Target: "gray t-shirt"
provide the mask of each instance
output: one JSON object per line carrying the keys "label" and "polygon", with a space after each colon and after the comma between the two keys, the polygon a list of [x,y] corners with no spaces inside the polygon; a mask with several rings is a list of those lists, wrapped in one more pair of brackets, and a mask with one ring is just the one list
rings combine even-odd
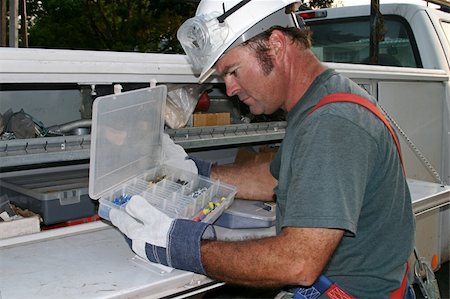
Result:
{"label": "gray t-shirt", "polygon": [[278,233],[283,227],[308,227],[335,228],[346,230],[342,241],[325,269],[325,274],[352,295],[358,298],[387,298],[391,291],[399,287],[405,272],[405,264],[412,251],[414,244],[415,224],[410,194],[403,172],[397,149],[389,132],[383,123],[366,108],[350,103],[331,103],[308,115],[308,111],[315,106],[320,99],[329,94],[339,92],[353,93],[374,101],[366,92],[352,81],[329,68],[317,78],[302,98],[288,114],[288,124],[285,137],[280,149],[271,166],[271,172],[278,181],[278,186],[274,189],[277,196],[277,229]]}

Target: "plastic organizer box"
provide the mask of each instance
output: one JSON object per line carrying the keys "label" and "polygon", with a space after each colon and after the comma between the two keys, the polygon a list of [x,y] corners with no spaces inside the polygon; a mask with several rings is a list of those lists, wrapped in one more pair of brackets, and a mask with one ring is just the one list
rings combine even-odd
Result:
{"label": "plastic organizer box", "polygon": [[140,195],[155,207],[162,211],[172,218],[180,218],[211,223],[215,221],[232,202],[236,191],[234,187],[229,185],[213,181],[201,176],[165,165],[156,168],[134,179],[122,187],[112,191],[107,195],[100,199],[99,214],[103,219],[109,219],[109,212],[111,208],[124,208],[128,200],[134,195]]}
{"label": "plastic organizer box", "polygon": [[172,218],[180,218],[211,223],[215,221],[233,201],[236,193],[235,187],[186,171],[164,164],[162,157],[162,138],[164,123],[163,115],[167,89],[164,85],[151,88],[146,88],[97,98],[94,103],[93,110],[89,175],[89,194],[92,198],[99,199],[99,216],[109,221],[109,211],[114,208],[123,209],[133,195],[139,195],[143,197],[151,204]]}

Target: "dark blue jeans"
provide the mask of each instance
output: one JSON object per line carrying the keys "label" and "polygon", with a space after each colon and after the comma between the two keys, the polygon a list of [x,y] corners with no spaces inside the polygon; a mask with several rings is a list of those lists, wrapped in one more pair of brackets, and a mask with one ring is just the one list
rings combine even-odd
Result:
{"label": "dark blue jeans", "polygon": [[414,289],[412,285],[411,285],[407,287],[405,291],[404,298],[405,299],[416,299],[416,297]]}

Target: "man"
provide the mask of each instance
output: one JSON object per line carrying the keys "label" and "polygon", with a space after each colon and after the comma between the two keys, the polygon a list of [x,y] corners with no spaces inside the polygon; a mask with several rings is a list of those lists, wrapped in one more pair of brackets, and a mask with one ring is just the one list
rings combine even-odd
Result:
{"label": "man", "polygon": [[[281,108],[287,112],[288,123],[284,140],[273,162],[242,167],[234,166],[213,166],[210,174],[212,178],[219,179],[235,185],[241,198],[267,200],[277,197],[277,235],[273,237],[241,242],[216,241],[212,226],[187,220],[171,220],[139,204],[133,209],[131,204],[128,213],[136,217],[137,210],[152,214],[161,226],[156,234],[149,226],[140,228],[144,234],[132,233],[126,213],[113,211],[111,216],[112,222],[127,235],[135,252],[154,262],[204,274],[229,283],[259,287],[284,287],[288,289],[287,297],[303,298],[302,293],[310,286],[323,280],[322,274],[339,286],[337,291],[345,298],[391,298],[396,290],[398,298],[411,298],[409,290],[401,289],[402,281],[406,282],[407,262],[414,245],[414,220],[409,192],[404,175],[400,156],[392,135],[380,119],[364,107],[353,103],[331,103],[315,110],[319,100],[331,94],[358,95],[373,103],[374,99],[350,80],[327,68],[312,54],[310,31],[304,27],[300,28],[296,16],[285,11],[295,1],[221,1],[203,0],[199,5],[196,16],[181,27],[178,36],[185,50],[196,67],[201,71],[200,82],[215,72],[223,77],[229,96],[237,95],[255,114],[270,114]],[[327,286],[324,292],[333,298]]]}

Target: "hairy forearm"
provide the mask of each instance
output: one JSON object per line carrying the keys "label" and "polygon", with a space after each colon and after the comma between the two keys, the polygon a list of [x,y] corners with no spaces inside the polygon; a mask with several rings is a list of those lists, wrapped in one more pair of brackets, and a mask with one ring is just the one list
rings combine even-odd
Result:
{"label": "hairy forearm", "polygon": [[268,201],[273,200],[274,196],[273,189],[277,183],[276,179],[271,174],[269,168],[270,162],[264,163],[254,163],[226,165],[221,166],[217,165],[213,166],[211,173],[211,177],[228,183],[237,187],[237,197],[246,199],[259,200],[264,200]]}
{"label": "hairy forearm", "polygon": [[[224,242],[216,241],[204,242],[202,245],[202,261],[206,271],[210,277],[229,283],[257,287],[282,287],[287,279],[283,279],[278,272],[278,268],[283,268],[281,259],[274,263],[277,258],[272,252],[271,247],[276,245],[268,239],[259,240],[238,242]],[[272,276],[266,275],[270,272]]]}
{"label": "hairy forearm", "polygon": [[322,271],[343,234],[340,230],[291,228],[284,230],[279,236],[255,240],[237,242],[203,241],[201,248],[202,262],[208,276],[228,283],[260,287],[279,287],[289,285],[311,285]]}

